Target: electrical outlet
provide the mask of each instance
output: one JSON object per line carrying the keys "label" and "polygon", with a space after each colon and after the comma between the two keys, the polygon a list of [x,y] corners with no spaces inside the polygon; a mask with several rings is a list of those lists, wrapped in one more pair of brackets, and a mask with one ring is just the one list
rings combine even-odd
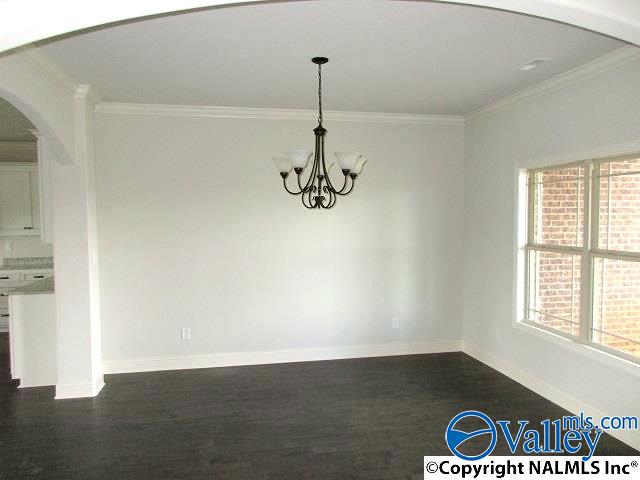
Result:
{"label": "electrical outlet", "polygon": [[182,340],[190,340],[191,338],[191,332],[190,328],[186,328],[186,327],[181,329],[181,336]]}
{"label": "electrical outlet", "polygon": [[502,331],[500,328],[496,328],[495,331],[495,337],[497,342],[501,342],[502,340]]}
{"label": "electrical outlet", "polygon": [[5,253],[12,253],[13,251],[13,242],[9,240],[6,240],[4,244],[4,249]]}
{"label": "electrical outlet", "polygon": [[400,326],[400,319],[397,317],[392,317],[391,322],[393,330],[394,329],[398,329]]}

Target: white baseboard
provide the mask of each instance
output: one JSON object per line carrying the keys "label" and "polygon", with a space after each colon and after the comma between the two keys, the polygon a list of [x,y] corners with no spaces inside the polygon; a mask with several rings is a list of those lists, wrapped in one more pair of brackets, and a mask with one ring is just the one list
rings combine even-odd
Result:
{"label": "white baseboard", "polygon": [[56,400],[61,399],[84,398],[97,396],[105,385],[101,377],[96,383],[74,384],[56,384],[56,393],[55,398]]}
{"label": "white baseboard", "polygon": [[17,387],[19,389],[30,388],[47,387],[54,386],[54,384],[48,383],[35,383],[25,384],[21,382]]}
{"label": "white baseboard", "polygon": [[119,360],[107,360],[103,362],[104,373],[109,374],[204,368],[298,362],[402,355],[452,352],[461,351],[462,345],[460,341],[441,341],[439,342],[429,342],[402,344],[389,344],[294,350],[212,354],[206,355]]}
{"label": "white baseboard", "polygon": [[[545,398],[576,415],[582,412],[598,420],[607,414],[556,387],[520,369],[515,367],[508,362],[467,342],[462,342],[463,351],[472,357],[498,371]],[[607,433],[634,448],[640,451],[640,431],[624,430],[614,431],[610,429]]]}

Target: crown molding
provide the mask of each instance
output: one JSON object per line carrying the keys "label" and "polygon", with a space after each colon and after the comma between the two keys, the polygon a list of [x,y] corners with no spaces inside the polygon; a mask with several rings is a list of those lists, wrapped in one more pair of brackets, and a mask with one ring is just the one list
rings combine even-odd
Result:
{"label": "crown molding", "polygon": [[92,86],[87,84],[79,84],[74,91],[74,98],[78,99],[87,100],[95,104],[100,103],[100,98],[99,94],[96,89]]}
{"label": "crown molding", "polygon": [[[317,110],[290,109],[200,106],[124,103],[103,102],[96,105],[96,113],[107,114],[192,117],[225,118],[270,119],[283,120],[312,120],[317,119]],[[454,115],[432,115],[362,112],[334,111],[324,111],[325,118],[331,121],[374,123],[394,123],[427,125],[464,126],[464,117]]]}
{"label": "crown molding", "polygon": [[465,122],[471,122],[477,119],[503,110],[524,102],[535,99],[575,84],[640,59],[640,48],[630,45],[617,49],[610,53],[563,73],[525,89],[512,95],[504,97],[469,114],[465,118]]}
{"label": "crown molding", "polygon": [[[372,123],[462,126],[477,119],[554,92],[640,59],[640,48],[630,45],[618,49],[610,53],[509,96],[504,97],[465,116],[457,115],[442,115],[338,111],[325,111],[325,117],[332,121]],[[317,110],[295,109],[201,106],[129,103],[103,102],[96,105],[96,113],[107,114],[192,117],[265,119],[286,120],[312,120],[317,118]]]}
{"label": "crown molding", "polygon": [[72,95],[76,98],[85,98],[97,104],[101,99],[99,92],[93,86],[79,83],[71,76],[59,65],[52,60],[39,49],[34,47],[22,50],[19,54],[26,62],[35,68],[47,78],[68,93]]}

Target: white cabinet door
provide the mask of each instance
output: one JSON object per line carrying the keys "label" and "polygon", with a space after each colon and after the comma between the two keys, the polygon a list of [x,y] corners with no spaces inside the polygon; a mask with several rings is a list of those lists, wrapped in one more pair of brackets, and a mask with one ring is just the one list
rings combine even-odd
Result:
{"label": "white cabinet door", "polygon": [[37,167],[33,165],[0,165],[0,235],[26,235],[39,233],[40,225]]}
{"label": "white cabinet door", "polygon": [[31,222],[31,208],[30,177],[29,172],[4,170],[0,174],[0,230],[8,232],[23,231],[32,227]]}
{"label": "white cabinet door", "polygon": [[30,181],[30,191],[31,213],[31,226],[33,230],[39,230],[41,225],[40,212],[39,182],[38,173],[37,171],[33,171],[29,173]]}
{"label": "white cabinet door", "polygon": [[8,307],[6,308],[0,307],[0,333],[4,333],[8,332],[9,328],[9,312]]}
{"label": "white cabinet door", "polygon": [[[9,311],[8,302],[9,298],[7,292],[11,289],[16,287],[9,287],[3,286],[0,282],[0,332],[7,332],[9,327]],[[1,279],[4,275],[0,274]]]}
{"label": "white cabinet door", "polygon": [[0,296],[0,332],[8,332],[9,320],[8,297],[4,296]]}

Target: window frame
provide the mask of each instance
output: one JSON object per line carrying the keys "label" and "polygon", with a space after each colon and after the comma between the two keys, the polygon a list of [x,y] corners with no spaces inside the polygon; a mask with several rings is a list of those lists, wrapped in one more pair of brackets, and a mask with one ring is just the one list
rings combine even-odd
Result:
{"label": "window frame", "polygon": [[[593,306],[595,282],[594,273],[595,260],[599,258],[625,261],[640,262],[640,252],[622,251],[601,248],[599,244],[600,210],[599,196],[600,190],[600,167],[603,163],[640,158],[640,153],[610,156],[523,170],[525,182],[520,184],[525,190],[526,200],[523,206],[526,210],[524,214],[524,241],[520,244],[524,255],[519,259],[525,263],[519,273],[525,277],[517,280],[524,289],[518,322],[586,346],[633,363],[640,367],[640,356],[635,356],[593,341]],[[532,279],[530,269],[530,256],[532,252],[544,252],[580,255],[580,296],[579,335],[570,334],[529,319],[530,305],[530,284]],[[553,245],[536,243],[534,236],[536,175],[542,172],[573,167],[583,167],[584,188],[583,213],[584,221],[581,246]]]}

